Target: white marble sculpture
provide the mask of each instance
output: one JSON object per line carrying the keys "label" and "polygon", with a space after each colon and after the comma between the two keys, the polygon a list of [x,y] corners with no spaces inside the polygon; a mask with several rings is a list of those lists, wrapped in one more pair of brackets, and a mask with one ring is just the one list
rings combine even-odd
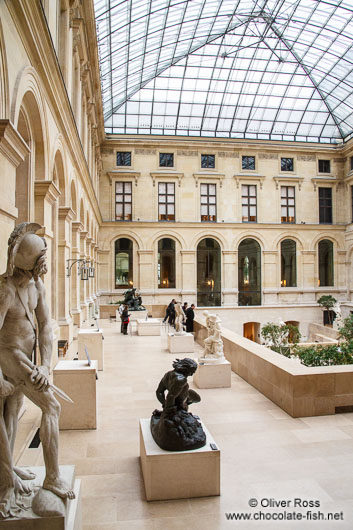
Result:
{"label": "white marble sculpture", "polygon": [[175,304],[175,325],[176,335],[183,335],[187,333],[184,331],[183,322],[186,318],[185,314],[180,303],[181,302],[179,302]]}
{"label": "white marble sculpture", "polygon": [[334,329],[338,330],[343,324],[343,322],[340,304],[337,300],[336,302],[332,308],[332,309],[335,313],[335,319],[333,323],[333,329]]}
{"label": "white marble sculpture", "polygon": [[199,362],[206,364],[221,363],[225,361],[223,350],[223,342],[221,336],[220,318],[215,314],[210,314],[207,310],[202,313],[206,319],[206,325],[208,333],[208,337],[204,341],[204,350],[203,355],[199,358]]}
{"label": "white marble sculpture", "polygon": [[[0,518],[21,517],[21,510],[25,504],[28,508],[28,497],[32,497],[30,480],[34,478],[33,473],[14,467],[12,457],[17,427],[17,418],[25,395],[42,410],[40,433],[46,470],[46,474],[43,486],[31,500],[38,508],[38,516],[48,494],[70,499],[74,498],[74,493],[62,479],[59,472],[58,457],[59,420],[60,406],[53,393],[55,391],[65,397],[48,379],[53,342],[49,311],[46,303],[44,285],[40,277],[47,272],[46,261],[46,240],[34,234],[42,227],[34,223],[20,223],[10,235],[8,246],[8,257],[6,273],[0,276],[0,397],[1,401],[0,432]],[[41,358],[41,366],[36,366],[32,361],[32,356],[36,349],[37,339]],[[34,319],[34,311],[38,325],[38,335]]]}

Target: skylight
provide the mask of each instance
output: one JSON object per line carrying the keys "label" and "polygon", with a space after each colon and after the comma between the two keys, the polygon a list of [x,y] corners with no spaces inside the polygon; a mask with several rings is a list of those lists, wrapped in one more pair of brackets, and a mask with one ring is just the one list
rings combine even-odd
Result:
{"label": "skylight", "polygon": [[106,133],[176,135],[203,137],[326,142],[339,142],[349,139],[353,134],[353,3],[347,0],[118,0],[95,0],[96,15]]}

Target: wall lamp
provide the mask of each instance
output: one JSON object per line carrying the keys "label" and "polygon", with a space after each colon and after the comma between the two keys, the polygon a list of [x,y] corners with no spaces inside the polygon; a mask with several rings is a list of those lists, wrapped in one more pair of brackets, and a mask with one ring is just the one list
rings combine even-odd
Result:
{"label": "wall lamp", "polygon": [[93,264],[94,263],[89,260],[83,259],[67,259],[67,265],[66,269],[67,273],[66,276],[69,277],[71,276],[71,271],[73,266],[77,263],[79,264],[78,267],[78,275],[82,276],[81,277],[81,280],[87,280],[90,278],[94,278],[95,276],[95,267],[94,269]]}

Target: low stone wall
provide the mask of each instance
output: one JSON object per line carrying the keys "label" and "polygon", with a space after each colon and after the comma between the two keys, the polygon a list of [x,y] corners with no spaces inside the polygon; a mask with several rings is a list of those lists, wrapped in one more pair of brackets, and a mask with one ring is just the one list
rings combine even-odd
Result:
{"label": "low stone wall", "polygon": [[[164,318],[167,306],[163,304],[158,305],[154,304],[155,305],[144,304],[144,305],[148,311],[148,316],[155,318]],[[109,317],[115,318],[116,310],[120,306],[117,304],[103,304],[99,306],[100,310],[100,318],[104,319],[105,318],[111,318]]]}
{"label": "low stone wall", "polygon": [[[293,417],[302,417],[335,414],[336,407],[353,406],[353,365],[325,367],[306,367],[298,362],[287,358],[261,345],[251,341],[227,329],[223,329],[222,334],[225,356],[232,366],[232,370]],[[194,323],[195,339],[202,345],[207,333],[204,318],[196,317]]]}
{"label": "low stone wall", "polygon": [[315,323],[309,323],[309,333],[308,340],[311,342],[320,342],[318,343],[326,342],[330,342],[335,343],[338,339],[339,335],[338,331],[330,327]]}

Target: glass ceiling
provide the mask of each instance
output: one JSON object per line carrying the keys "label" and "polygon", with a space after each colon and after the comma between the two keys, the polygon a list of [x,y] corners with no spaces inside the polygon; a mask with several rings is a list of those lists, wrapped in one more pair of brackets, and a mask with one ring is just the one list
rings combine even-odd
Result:
{"label": "glass ceiling", "polygon": [[353,134],[353,0],[94,0],[95,6],[106,133],[185,135],[201,137],[242,138],[298,141],[340,142],[349,139]]}

